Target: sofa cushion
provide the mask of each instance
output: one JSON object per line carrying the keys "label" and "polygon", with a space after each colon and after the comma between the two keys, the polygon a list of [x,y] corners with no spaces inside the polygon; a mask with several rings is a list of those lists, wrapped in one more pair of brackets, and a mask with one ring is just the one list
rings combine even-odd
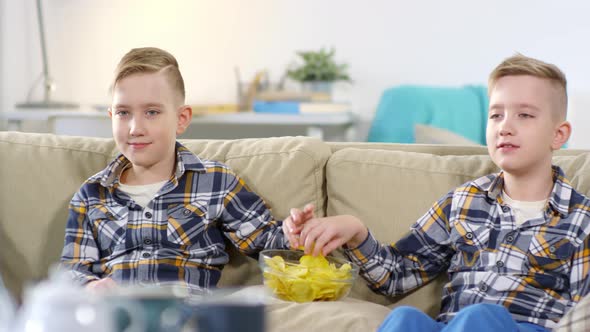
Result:
{"label": "sofa cushion", "polygon": [[100,139],[65,139],[49,135],[0,132],[0,177],[2,185],[0,189],[0,240],[2,247],[0,251],[0,268],[9,289],[18,297],[23,285],[44,278],[50,265],[58,261],[64,241],[65,225],[69,201],[84,180],[105,166],[114,148],[114,143]]}
{"label": "sofa cushion", "polygon": [[590,331],[590,294],[588,294],[575,306],[567,312],[565,316],[560,320],[557,326],[554,330],[556,332],[562,332],[585,331]]}
{"label": "sofa cushion", "polygon": [[[472,179],[497,171],[496,167],[486,154],[460,156],[388,150],[376,150],[364,148],[342,148],[334,152],[327,165],[326,172],[328,202],[327,215],[351,214],[360,218],[380,241],[387,243],[395,242],[409,230],[410,225],[426,212],[436,200],[453,188]],[[441,276],[430,284],[414,292],[410,296],[390,298],[375,294],[366,287],[363,279],[359,278],[352,292],[353,296],[387,305],[407,304],[417,307],[434,316],[439,312],[442,286],[445,281],[445,276]],[[590,190],[590,175],[587,171],[590,157],[586,154],[554,156],[555,163],[561,166],[572,181],[573,185],[583,193],[588,194]],[[408,146],[397,145],[403,148]]]}
{"label": "sofa cushion", "polygon": [[266,331],[279,332],[304,331],[308,332],[339,331],[375,331],[391,310],[387,307],[374,303],[348,297],[335,301],[323,301],[299,303],[286,301],[276,298],[264,285],[256,285],[241,288],[236,290],[230,288],[219,291],[213,293],[212,301],[223,301],[223,303],[235,303],[245,305],[252,305],[265,304],[265,311]]}
{"label": "sofa cushion", "polygon": [[[58,262],[63,244],[68,203],[84,180],[102,169],[117,152],[115,144],[111,139],[89,138],[10,132],[0,132],[0,178],[2,182],[0,189],[0,244],[0,271],[9,289],[18,297],[24,284],[44,278],[51,264]],[[309,202],[315,203],[318,215],[323,215],[325,198],[324,184],[324,168],[330,153],[330,148],[319,140],[308,138],[270,138],[227,141],[182,140],[188,148],[202,157],[227,163],[240,175],[253,190],[263,197],[277,218],[284,218],[288,213],[290,207],[303,205]],[[256,261],[230,251],[230,265],[223,271],[220,285],[241,285],[261,282]]]}
{"label": "sofa cushion", "polygon": [[389,308],[375,303],[352,298],[347,298],[337,301],[297,303],[278,300],[270,301],[266,307],[268,331],[277,332],[305,331],[307,332],[340,331],[376,331],[380,324],[391,311]]}

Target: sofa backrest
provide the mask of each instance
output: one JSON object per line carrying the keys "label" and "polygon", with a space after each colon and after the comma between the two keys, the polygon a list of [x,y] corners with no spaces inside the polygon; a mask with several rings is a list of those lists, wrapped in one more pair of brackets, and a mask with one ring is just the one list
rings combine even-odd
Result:
{"label": "sofa backrest", "polygon": [[[361,218],[377,239],[384,243],[393,243],[409,231],[410,226],[430,208],[432,204],[450,190],[463,183],[498,170],[489,158],[485,147],[382,144],[361,143],[343,144],[330,144],[333,153],[326,167],[326,177],[328,201],[327,215],[352,214]],[[353,297],[366,299],[389,306],[403,304],[415,306],[434,316],[439,312],[443,284],[447,281],[444,275],[407,296],[392,298],[377,295],[370,291],[363,280],[358,280],[352,292]],[[587,195],[590,195],[590,156],[584,151],[570,151],[566,150],[555,153],[554,162],[562,167],[576,189]]]}
{"label": "sofa backrest", "polygon": [[[118,152],[112,139],[88,138],[9,132],[0,132],[0,272],[9,288],[18,299],[24,285],[46,277],[49,266],[58,262],[63,244],[68,203],[84,180],[103,169]],[[281,219],[287,216],[290,208],[312,202],[317,206],[316,214],[323,217],[325,209],[324,168],[331,152],[328,146],[317,139],[299,137],[293,138],[248,139],[227,141],[181,140],[188,148],[204,158],[216,160],[226,163],[245,180],[249,187],[260,195],[271,208],[275,217]],[[261,282],[256,261],[230,251],[230,264],[224,269],[220,283],[224,286],[246,285]]]}

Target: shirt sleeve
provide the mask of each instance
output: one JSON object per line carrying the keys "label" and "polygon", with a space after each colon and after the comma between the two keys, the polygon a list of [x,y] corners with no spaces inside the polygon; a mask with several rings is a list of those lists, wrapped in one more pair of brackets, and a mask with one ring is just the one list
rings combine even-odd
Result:
{"label": "shirt sleeve", "polygon": [[223,208],[221,215],[224,233],[235,245],[243,254],[251,254],[267,248],[281,249],[289,247],[287,238],[284,235],[282,229],[282,222],[274,219],[269,209],[263,199],[254,192],[250,190],[242,179],[232,172],[225,173],[227,186],[225,193]]}
{"label": "shirt sleeve", "polygon": [[579,301],[590,292],[590,236],[586,236],[583,242],[573,255],[572,262],[572,267],[570,277],[570,291],[572,299],[576,304]]}
{"label": "shirt sleeve", "polygon": [[385,295],[395,295],[402,294],[419,287],[434,279],[439,273],[448,267],[450,257],[455,253],[450,244],[450,228],[448,219],[451,209],[452,191],[435,203],[426,214],[421,217],[411,228],[409,233],[397,242],[390,245],[380,244],[370,232],[367,239],[357,248],[345,248],[345,254],[356,264],[360,267],[362,276],[368,281],[370,288]]}
{"label": "shirt sleeve", "polygon": [[61,267],[70,271],[74,280],[82,284],[84,284],[90,281],[100,279],[100,277],[92,272],[93,265],[99,261],[99,255],[95,238],[91,227],[89,223],[87,212],[88,208],[86,201],[83,197],[81,190],[73,196],[69,206],[69,213],[65,233],[64,246],[61,257]]}

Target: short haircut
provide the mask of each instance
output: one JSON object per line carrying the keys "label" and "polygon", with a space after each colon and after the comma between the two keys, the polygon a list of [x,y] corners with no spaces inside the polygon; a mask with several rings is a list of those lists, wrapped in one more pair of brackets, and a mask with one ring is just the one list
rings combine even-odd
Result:
{"label": "short haircut", "polygon": [[115,75],[111,88],[112,91],[118,82],[131,75],[141,73],[155,73],[161,71],[165,73],[169,80],[173,89],[179,93],[182,103],[184,103],[185,97],[185,90],[183,78],[180,72],[178,63],[174,56],[168,52],[158,48],[152,47],[147,47],[143,48],[135,48],[131,50],[123,56],[116,68]]}
{"label": "short haircut", "polygon": [[506,59],[495,68],[490,75],[488,81],[488,95],[501,77],[511,76],[526,75],[548,80],[555,85],[560,94],[560,100],[558,101],[560,109],[560,113],[565,118],[567,111],[567,81],[565,75],[556,65],[544,62],[540,60],[528,57],[518,53]]}

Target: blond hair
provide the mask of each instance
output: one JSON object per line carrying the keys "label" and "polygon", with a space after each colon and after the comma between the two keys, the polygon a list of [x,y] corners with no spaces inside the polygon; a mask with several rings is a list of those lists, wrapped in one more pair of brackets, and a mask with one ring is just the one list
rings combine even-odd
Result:
{"label": "blond hair", "polygon": [[143,48],[136,48],[131,50],[123,56],[116,68],[115,73],[115,77],[111,86],[111,91],[115,88],[116,84],[128,76],[139,73],[149,73],[164,72],[168,78],[173,89],[178,92],[181,98],[181,102],[184,103],[185,97],[185,90],[183,78],[180,72],[178,63],[174,56],[168,52],[158,48],[152,47],[147,47]]}
{"label": "blond hair", "polygon": [[506,59],[495,68],[490,75],[488,81],[488,94],[490,94],[498,80],[503,77],[512,76],[527,75],[548,80],[555,85],[559,92],[559,101],[560,113],[565,117],[567,110],[567,81],[564,73],[555,65],[517,53]]}

